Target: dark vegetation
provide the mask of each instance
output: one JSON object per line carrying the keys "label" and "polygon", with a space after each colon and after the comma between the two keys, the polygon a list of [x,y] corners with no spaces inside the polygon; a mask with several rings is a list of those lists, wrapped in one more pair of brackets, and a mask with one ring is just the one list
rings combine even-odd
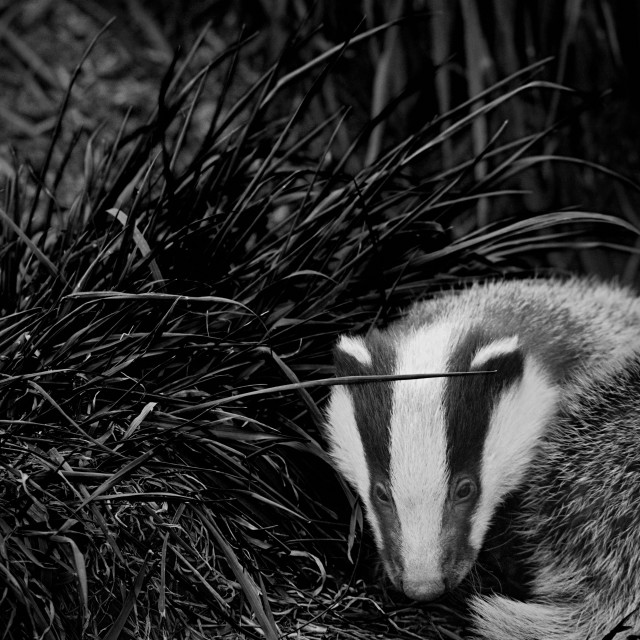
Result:
{"label": "dark vegetation", "polygon": [[[320,426],[326,388],[299,385],[331,376],[330,347],[337,334],[385,323],[414,298],[469,278],[573,270],[636,279],[636,183],[625,177],[638,168],[634,82],[637,69],[628,28],[639,21],[633,7],[606,2],[399,3],[363,2],[344,13],[337,2],[226,3],[52,2],[2,3],[3,135],[0,198],[0,638],[178,638],[319,636],[456,638],[464,627],[464,609],[458,600],[417,607],[378,585],[359,511],[323,454]],[[98,35],[113,14],[118,19]]]}

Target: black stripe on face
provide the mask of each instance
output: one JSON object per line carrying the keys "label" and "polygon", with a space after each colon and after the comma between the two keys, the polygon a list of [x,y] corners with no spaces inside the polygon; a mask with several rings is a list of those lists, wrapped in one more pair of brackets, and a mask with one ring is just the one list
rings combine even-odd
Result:
{"label": "black stripe on face", "polygon": [[[398,544],[401,535],[392,497],[390,502],[382,504],[375,494],[377,483],[381,483],[389,490],[390,444],[390,425],[393,396],[393,383],[389,381],[350,385],[346,387],[352,397],[356,422],[363,447],[371,482],[370,489],[369,502],[376,514],[382,543],[379,549],[387,575],[397,588],[401,588],[401,562]],[[371,365],[366,365],[339,348],[333,350],[337,376],[358,375],[394,374],[396,361],[395,350],[390,338],[375,330],[365,340],[365,344],[371,356]]]}
{"label": "black stripe on face", "polygon": [[459,473],[468,473],[478,478],[484,442],[488,431],[492,410],[501,394],[522,379],[524,368],[524,355],[520,349],[509,352],[501,353],[482,361],[481,366],[471,368],[471,363],[477,351],[495,341],[478,330],[467,332],[454,351],[448,363],[448,371],[496,370],[496,373],[476,376],[447,378],[445,383],[444,402],[445,418],[447,426],[448,453],[451,476],[454,480]]}
{"label": "black stripe on face", "polygon": [[[386,481],[389,473],[390,455],[390,436],[389,432],[392,404],[392,382],[386,381],[350,385],[346,386],[353,400],[356,423],[359,431],[371,477],[373,482],[380,480]],[[338,347],[334,351],[334,359],[337,376],[372,375],[380,374],[385,375],[393,374],[395,367],[395,351],[389,339],[378,331],[374,331],[364,340],[372,360],[370,365],[364,364]]]}

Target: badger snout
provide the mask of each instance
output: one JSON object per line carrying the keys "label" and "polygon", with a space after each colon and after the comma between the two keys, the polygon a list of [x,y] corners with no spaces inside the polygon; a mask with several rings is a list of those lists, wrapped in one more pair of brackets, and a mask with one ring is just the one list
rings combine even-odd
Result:
{"label": "badger snout", "polygon": [[402,589],[405,595],[410,598],[417,601],[430,601],[435,599],[442,595],[448,589],[443,579],[435,579],[433,580],[422,580],[418,581],[402,580]]}
{"label": "badger snout", "polygon": [[395,586],[411,599],[419,601],[431,601],[458,587],[473,565],[474,557],[466,555],[458,559],[456,552],[450,550],[441,561],[431,557],[431,562],[425,560],[430,556],[426,554],[410,563],[406,557],[403,562],[394,564],[399,570],[394,575],[388,574]]}
{"label": "badger snout", "polygon": [[437,598],[449,589],[449,585],[444,577],[438,573],[434,573],[427,570],[423,567],[421,571],[415,567],[413,571],[405,566],[401,558],[387,556],[384,560],[385,573],[397,590],[401,591],[408,597],[414,600],[421,601],[430,601]]}
{"label": "badger snout", "polygon": [[419,601],[430,601],[439,597],[445,593],[454,589],[459,585],[466,574],[468,567],[459,566],[450,572],[445,572],[438,575],[434,575],[428,576],[424,574],[413,576],[409,574],[401,577],[397,584],[408,598]]}

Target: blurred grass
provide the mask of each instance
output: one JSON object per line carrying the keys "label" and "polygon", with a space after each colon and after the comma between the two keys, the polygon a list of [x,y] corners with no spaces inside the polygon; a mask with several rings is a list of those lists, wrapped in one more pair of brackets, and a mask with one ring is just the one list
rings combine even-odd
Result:
{"label": "blurred grass", "polygon": [[[635,183],[582,158],[560,158],[554,144],[590,113],[591,99],[545,79],[545,73],[564,81],[583,15],[564,36],[566,54],[560,67],[538,61],[477,80],[471,93],[454,53],[455,36],[431,44],[452,63],[434,65],[430,78],[439,88],[440,110],[423,110],[425,86],[411,77],[409,59],[425,46],[405,36],[430,24],[422,19],[384,26],[387,6],[369,3],[367,19],[317,28],[304,3],[247,3],[241,12],[224,5],[125,2],[105,4],[38,1],[3,5],[5,76],[22,89],[3,109],[29,126],[4,125],[20,149],[17,161],[7,154],[0,192],[0,470],[0,618],[6,638],[108,638],[338,636],[455,637],[465,625],[463,605],[455,599],[417,607],[376,585],[370,546],[363,543],[359,510],[329,466],[321,445],[323,388],[267,389],[331,377],[329,349],[336,335],[386,322],[417,297],[468,278],[524,273],[533,267],[574,266],[600,246],[609,265],[623,266],[633,281],[637,262],[624,248],[637,238],[633,224],[606,214],[627,208],[587,201],[582,210],[552,209],[556,176],[601,176],[629,208],[637,196]],[[479,7],[469,2],[464,13],[438,14],[454,35],[464,25],[468,48],[497,60]],[[112,12],[120,18],[94,45],[75,80],[73,73],[83,51]],[[516,38],[516,10],[512,29],[503,24],[500,39]],[[319,2],[314,9],[330,15],[335,5]],[[174,58],[176,40],[192,43]],[[116,61],[112,78],[98,65]],[[523,52],[505,48],[513,65]],[[25,116],[21,100],[40,110]],[[291,36],[289,19],[303,26]],[[210,18],[215,27],[194,29]],[[520,115],[506,124],[505,113]]]}
{"label": "blurred grass", "polygon": [[[351,115],[337,133],[333,151],[343,155],[362,126],[410,86],[393,111],[376,126],[365,147],[348,161],[350,172],[377,158],[381,150],[418,130],[436,116],[533,63],[551,57],[539,78],[573,87],[591,105],[577,114],[574,105],[549,92],[531,92],[507,103],[486,118],[475,118],[473,133],[455,146],[443,144],[440,161],[445,167],[469,157],[478,157],[488,141],[488,131],[509,120],[502,140],[516,139],[570,116],[571,124],[547,139],[545,152],[578,157],[632,176],[640,169],[640,158],[633,142],[638,134],[638,61],[634,26],[640,22],[636,6],[604,0],[564,0],[558,3],[465,0],[445,3],[435,0],[406,0],[391,4],[369,0],[345,5],[333,0],[315,2],[252,0],[236,3],[115,1],[105,3],[39,0],[4,0],[0,23],[0,82],[4,90],[0,102],[0,172],[14,172],[13,145],[36,166],[43,161],[47,136],[55,127],[57,111],[74,66],[91,38],[112,16],[117,20],[98,43],[77,81],[62,132],[65,143],[113,140],[125,116],[132,128],[145,121],[148,105],[176,46],[191,47],[207,20],[211,24],[195,54],[194,65],[203,65],[226,49],[244,28],[246,34],[257,33],[234,72],[235,99],[276,60],[288,39],[306,37],[307,47],[293,49],[279,61],[282,69],[293,69],[357,32],[403,16],[401,26],[372,39],[357,53],[349,51],[335,63],[307,117],[317,123],[347,104]],[[527,192],[522,203],[532,213],[567,207],[588,207],[622,214],[632,221],[640,203],[635,195],[623,194],[613,183],[589,168],[572,165],[530,171],[513,184]],[[557,267],[600,272],[608,276],[622,272],[633,279],[632,268],[593,252],[570,257],[551,253],[548,257]],[[205,136],[211,114],[215,111],[220,84],[209,81],[191,119],[194,139]],[[83,170],[77,153],[60,177],[68,193],[76,193]],[[497,204],[479,200],[476,215],[479,226],[510,213]],[[63,163],[67,144],[54,147],[54,167]],[[479,178],[486,169],[482,160],[473,167]]]}

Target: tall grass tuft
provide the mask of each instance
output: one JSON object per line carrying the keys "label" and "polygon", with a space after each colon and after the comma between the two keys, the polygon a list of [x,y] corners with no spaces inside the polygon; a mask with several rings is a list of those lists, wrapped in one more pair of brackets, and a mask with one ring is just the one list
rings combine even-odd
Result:
{"label": "tall grass tuft", "polygon": [[[290,71],[276,64],[232,102],[231,90],[246,41],[240,41],[203,69],[192,69],[193,50],[171,64],[147,124],[131,131],[125,121],[116,140],[104,145],[93,135],[84,149],[84,181],[77,194],[60,193],[58,175],[22,167],[2,185],[0,261],[0,614],[5,638],[210,638],[224,635],[274,639],[289,634],[407,635],[436,627],[450,636],[462,624],[455,611],[437,605],[420,612],[363,587],[361,519],[350,494],[333,473],[321,444],[323,389],[296,385],[331,376],[329,348],[339,332],[364,330],[393,318],[411,300],[466,277],[493,276],[532,266],[523,256],[579,244],[571,236],[584,224],[635,231],[624,222],[602,214],[566,211],[527,216],[512,176],[553,159],[540,151],[545,132],[502,141],[503,126],[487,132],[486,144],[442,169],[442,148],[468,145],[479,121],[513,98],[533,92],[565,92],[561,87],[535,79],[535,65],[486,90],[471,102],[452,109],[393,146],[370,154],[372,135],[403,99],[392,100],[343,148],[347,107],[317,118],[320,87],[346,51],[355,51],[390,26],[363,33]],[[512,209],[512,218],[478,227],[477,206],[496,203]],[[212,78],[219,83],[219,98],[203,132],[200,96]]]}

